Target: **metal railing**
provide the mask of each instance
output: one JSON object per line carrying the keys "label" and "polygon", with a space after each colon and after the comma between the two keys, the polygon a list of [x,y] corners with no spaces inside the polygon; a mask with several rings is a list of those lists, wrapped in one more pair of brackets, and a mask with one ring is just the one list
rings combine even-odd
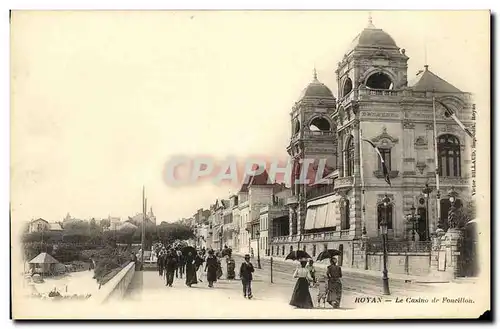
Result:
{"label": "metal railing", "polygon": [[[414,253],[425,252],[430,252],[432,243],[429,241],[387,241],[387,253],[409,253],[416,252]],[[383,252],[383,245],[382,241],[371,241],[367,243],[367,252]]]}
{"label": "metal railing", "polygon": [[324,185],[326,184],[319,185],[315,187],[311,187],[307,192],[307,198],[310,199],[317,198],[324,195],[330,194],[334,192],[334,185],[333,183]]}

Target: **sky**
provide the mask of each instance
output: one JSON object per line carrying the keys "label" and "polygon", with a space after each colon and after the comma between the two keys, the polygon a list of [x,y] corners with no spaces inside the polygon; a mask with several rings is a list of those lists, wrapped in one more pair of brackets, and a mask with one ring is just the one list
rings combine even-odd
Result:
{"label": "sky", "polygon": [[[11,201],[13,221],[23,221],[41,217],[50,221],[59,221],[68,213],[77,218],[104,218],[110,215],[125,218],[142,211],[142,185],[159,223],[189,217],[199,208],[207,208],[218,198],[225,198],[239,187],[206,182],[182,187],[167,186],[162,176],[165,165],[173,157],[180,154],[194,158],[201,155],[222,159],[232,156],[242,158],[252,155],[285,158],[290,135],[290,110],[317,70],[319,80],[337,92],[335,69],[353,39],[368,23],[368,12],[360,11],[256,12],[168,12],[120,12],[104,11],[72,12],[13,12],[11,24]],[[374,25],[389,33],[410,59],[407,66],[409,81],[427,62],[430,70],[462,90],[474,93],[479,115],[489,115],[489,12],[374,11],[372,15]]]}

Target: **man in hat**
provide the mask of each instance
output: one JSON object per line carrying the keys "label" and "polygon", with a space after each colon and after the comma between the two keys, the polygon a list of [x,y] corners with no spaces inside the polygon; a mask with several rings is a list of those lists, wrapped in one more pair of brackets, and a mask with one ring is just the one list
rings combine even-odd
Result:
{"label": "man in hat", "polygon": [[241,278],[243,287],[243,291],[244,297],[250,299],[253,297],[251,287],[251,282],[253,279],[253,275],[254,269],[253,265],[250,261],[250,256],[251,255],[247,254],[244,257],[244,261],[241,266],[240,268],[239,277]]}

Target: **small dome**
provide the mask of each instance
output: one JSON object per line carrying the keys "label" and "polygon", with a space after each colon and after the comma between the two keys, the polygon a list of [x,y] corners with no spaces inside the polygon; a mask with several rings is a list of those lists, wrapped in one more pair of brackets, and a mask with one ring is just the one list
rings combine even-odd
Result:
{"label": "small dome", "polygon": [[393,38],[387,33],[381,29],[376,28],[372,23],[371,16],[369,19],[368,26],[359,34],[356,37],[353,41],[350,48],[353,49],[358,46],[363,47],[385,47],[398,48]]}
{"label": "small dome", "polygon": [[314,76],[313,80],[303,91],[300,98],[309,97],[334,98],[333,94],[329,88],[318,80],[317,77],[316,71],[314,71]]}

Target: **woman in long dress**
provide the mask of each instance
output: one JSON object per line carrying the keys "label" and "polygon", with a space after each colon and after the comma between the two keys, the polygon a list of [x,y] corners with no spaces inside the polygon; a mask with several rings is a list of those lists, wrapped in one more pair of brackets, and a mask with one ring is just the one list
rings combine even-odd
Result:
{"label": "woman in long dress", "polygon": [[205,270],[207,274],[208,287],[212,288],[213,287],[213,283],[217,281],[217,277],[218,261],[216,257],[214,254],[213,250],[209,250],[207,259],[206,260]]}
{"label": "woman in long dress", "polygon": [[300,267],[296,269],[293,275],[294,278],[298,278],[291,298],[290,305],[295,306],[299,308],[309,309],[314,307],[311,296],[309,290],[309,285],[313,280],[310,274],[310,271],[306,268],[307,260],[303,259],[300,262]]}
{"label": "woman in long dress", "polygon": [[342,294],[342,284],[340,278],[342,278],[342,274],[341,267],[336,265],[336,260],[333,256],[330,260],[330,264],[327,269],[328,286],[327,301],[334,308],[338,308],[340,305]]}
{"label": "woman in long dress", "polygon": [[186,275],[186,285],[190,287],[191,287],[192,284],[197,284],[198,282],[196,275],[195,259],[193,254],[190,251],[189,253],[185,259]]}

